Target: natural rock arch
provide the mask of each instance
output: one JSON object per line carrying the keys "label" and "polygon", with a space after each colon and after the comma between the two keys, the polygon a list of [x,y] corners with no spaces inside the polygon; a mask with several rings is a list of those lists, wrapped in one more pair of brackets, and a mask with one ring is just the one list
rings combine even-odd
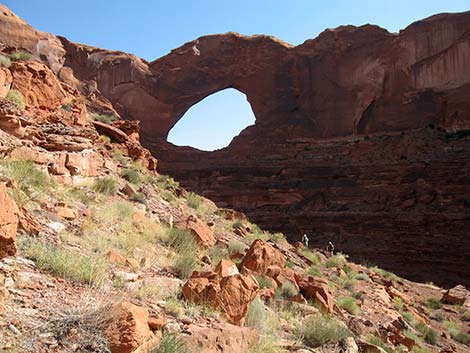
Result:
{"label": "natural rock arch", "polygon": [[212,151],[227,147],[234,137],[238,136],[245,128],[254,124],[255,118],[252,107],[247,100],[245,94],[233,88],[228,88],[210,95],[188,109],[184,115],[171,129],[168,135],[168,142],[178,146],[189,146],[204,151]]}

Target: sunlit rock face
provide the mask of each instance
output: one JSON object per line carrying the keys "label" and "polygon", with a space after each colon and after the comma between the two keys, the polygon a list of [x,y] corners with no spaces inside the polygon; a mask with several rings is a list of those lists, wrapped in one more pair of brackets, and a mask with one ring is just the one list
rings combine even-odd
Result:
{"label": "sunlit rock face", "polygon": [[[251,219],[272,230],[283,230],[291,240],[298,240],[305,231],[313,246],[324,246],[331,240],[337,249],[414,279],[444,284],[463,283],[469,285],[470,271],[467,258],[470,251],[470,141],[467,132],[470,126],[470,13],[437,15],[412,24],[396,35],[376,26],[344,26],[326,31],[296,47],[269,36],[244,36],[234,33],[206,36],[185,44],[163,57],[150,63],[129,54],[90,47],[59,38],[64,51],[64,77],[76,78],[82,83],[76,87],[86,94],[109,100],[122,117],[142,120],[141,140],[158,157],[161,172],[173,175],[188,188],[208,196],[222,206],[233,207],[247,212]],[[246,95],[256,117],[256,123],[242,131],[227,148],[213,152],[202,152],[191,148],[174,146],[166,141],[168,133],[189,108],[211,94],[227,88],[235,88]],[[24,37],[30,43],[34,35],[19,24],[23,37],[15,36],[15,46]],[[0,13],[0,32],[7,22]]]}

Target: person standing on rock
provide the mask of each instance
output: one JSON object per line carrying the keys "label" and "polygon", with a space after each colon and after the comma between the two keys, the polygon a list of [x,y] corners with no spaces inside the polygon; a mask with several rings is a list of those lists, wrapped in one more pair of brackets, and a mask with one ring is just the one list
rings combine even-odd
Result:
{"label": "person standing on rock", "polygon": [[326,250],[328,252],[332,255],[334,255],[335,249],[333,244],[330,240],[327,245]]}
{"label": "person standing on rock", "polygon": [[304,245],[304,246],[308,248],[309,246],[309,240],[308,236],[304,233],[302,237],[302,242]]}

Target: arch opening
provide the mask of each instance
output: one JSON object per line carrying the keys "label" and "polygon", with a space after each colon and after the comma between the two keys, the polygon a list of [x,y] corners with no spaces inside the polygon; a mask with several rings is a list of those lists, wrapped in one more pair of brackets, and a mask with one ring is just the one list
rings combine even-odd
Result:
{"label": "arch opening", "polygon": [[233,139],[243,130],[247,127],[254,124],[256,119],[250,104],[245,94],[233,88],[228,88],[212,94],[192,106],[172,128],[169,132],[167,141],[178,146],[190,146],[205,151],[212,151],[223,148],[228,146]]}

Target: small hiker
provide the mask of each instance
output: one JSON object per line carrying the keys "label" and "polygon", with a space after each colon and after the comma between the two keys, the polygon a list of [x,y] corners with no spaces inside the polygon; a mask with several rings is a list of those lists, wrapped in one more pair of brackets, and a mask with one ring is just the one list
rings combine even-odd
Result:
{"label": "small hiker", "polygon": [[329,240],[327,247],[326,246],[326,251],[332,253],[330,254],[334,255],[335,249],[333,243],[330,241]]}
{"label": "small hiker", "polygon": [[304,245],[304,246],[308,248],[309,244],[309,239],[307,235],[305,234],[303,234],[302,238],[302,242]]}

